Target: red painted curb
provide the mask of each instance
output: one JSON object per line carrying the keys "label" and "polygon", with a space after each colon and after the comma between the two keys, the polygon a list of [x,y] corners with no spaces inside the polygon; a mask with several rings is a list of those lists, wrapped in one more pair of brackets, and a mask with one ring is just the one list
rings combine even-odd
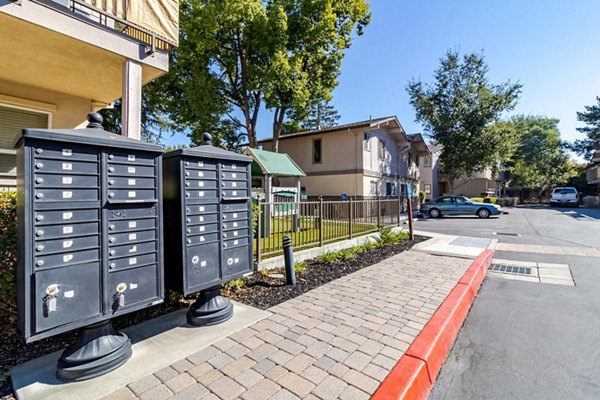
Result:
{"label": "red painted curb", "polygon": [[467,316],[476,295],[485,277],[485,273],[491,262],[494,252],[486,249],[480,256],[476,258],[426,325],[376,391],[372,399],[380,400],[405,399],[403,400],[426,399],[432,389],[435,380]]}

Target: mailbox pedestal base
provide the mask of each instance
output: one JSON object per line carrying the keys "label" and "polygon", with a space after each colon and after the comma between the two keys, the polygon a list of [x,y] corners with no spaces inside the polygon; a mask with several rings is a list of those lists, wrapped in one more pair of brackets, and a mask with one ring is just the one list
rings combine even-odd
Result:
{"label": "mailbox pedestal base", "polygon": [[220,288],[218,286],[201,291],[196,301],[189,307],[187,314],[187,321],[190,325],[199,326],[203,326],[214,325],[225,321],[229,319],[233,316],[233,305],[228,298],[221,296]]}
{"label": "mailbox pedestal base", "polygon": [[58,362],[57,369],[57,378],[66,382],[87,380],[109,372],[124,364],[132,355],[131,341],[124,333],[118,332],[111,326],[113,321],[109,320],[83,327],[79,331],[77,341],[63,352]]}

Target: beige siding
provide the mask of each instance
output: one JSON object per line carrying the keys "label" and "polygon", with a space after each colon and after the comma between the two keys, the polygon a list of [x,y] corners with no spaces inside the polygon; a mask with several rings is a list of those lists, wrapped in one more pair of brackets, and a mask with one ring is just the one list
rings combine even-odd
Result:
{"label": "beige siding", "polygon": [[320,195],[327,196],[340,196],[344,193],[350,196],[363,195],[360,192],[360,188],[356,183],[360,181],[360,177],[355,174],[346,174],[342,175],[333,175],[311,176],[301,177],[301,184],[306,190],[307,196],[316,196]]}

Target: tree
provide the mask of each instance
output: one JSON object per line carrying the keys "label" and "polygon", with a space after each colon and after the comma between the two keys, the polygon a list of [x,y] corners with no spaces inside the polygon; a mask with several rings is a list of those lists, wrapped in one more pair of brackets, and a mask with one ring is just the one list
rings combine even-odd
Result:
{"label": "tree", "polygon": [[440,159],[442,172],[447,176],[451,193],[454,193],[454,180],[487,167],[492,167],[507,157],[506,150],[515,140],[515,132],[504,125],[489,126],[498,121],[503,112],[514,108],[522,87],[519,83],[513,84],[509,82],[498,84],[490,84],[487,78],[488,68],[482,55],[474,53],[468,54],[461,58],[457,52],[448,51],[445,57],[440,60],[440,67],[434,72],[434,84],[425,84],[420,81],[411,81],[407,87],[411,105],[416,109],[416,122],[421,122],[427,135],[442,146],[442,150]]}
{"label": "tree", "polygon": [[571,147],[578,155],[583,156],[586,160],[591,161],[595,150],[598,145],[600,145],[600,97],[596,97],[598,104],[590,106],[585,106],[585,111],[581,112],[577,112],[577,120],[587,125],[584,127],[576,128],[578,132],[586,134],[587,138],[580,140],[576,140]]}
{"label": "tree", "polygon": [[575,164],[571,162],[566,152],[566,146],[561,142],[557,119],[534,116],[525,116],[521,115],[512,118],[509,124],[513,125],[514,129],[520,133],[519,143],[513,155],[507,165],[511,172],[511,187],[518,188],[529,188],[534,190],[539,198],[548,189],[554,186],[566,184],[569,179],[577,174]]}
{"label": "tree", "polygon": [[304,125],[310,130],[318,130],[335,126],[340,117],[339,113],[337,111],[329,102],[323,101],[318,101],[312,106],[310,114],[306,120],[304,121]]}
{"label": "tree", "polygon": [[305,120],[314,105],[331,99],[333,90],[337,85],[337,80],[345,50],[351,46],[353,32],[360,36],[370,20],[369,5],[363,0],[325,0],[316,2],[312,0],[271,0],[269,4],[284,11],[287,18],[287,29],[285,33],[285,48],[277,51],[274,55],[273,67],[265,89],[265,102],[267,107],[273,111],[273,151],[278,152],[278,142],[286,115],[293,115],[298,122]]}

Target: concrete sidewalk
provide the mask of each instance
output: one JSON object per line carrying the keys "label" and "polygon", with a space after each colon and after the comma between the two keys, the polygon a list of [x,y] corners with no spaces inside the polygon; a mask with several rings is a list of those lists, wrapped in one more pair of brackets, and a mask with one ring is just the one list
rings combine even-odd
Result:
{"label": "concrete sidewalk", "polygon": [[438,256],[408,251],[324,285],[296,298],[269,309],[270,316],[203,349],[190,349],[190,355],[164,368],[116,390],[104,399],[298,399],[368,399],[376,390],[465,272],[472,261],[467,259]]}

